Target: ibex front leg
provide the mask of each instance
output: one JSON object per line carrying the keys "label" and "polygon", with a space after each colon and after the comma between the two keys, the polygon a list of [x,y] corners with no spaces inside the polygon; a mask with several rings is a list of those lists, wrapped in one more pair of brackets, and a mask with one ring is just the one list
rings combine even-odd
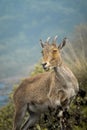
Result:
{"label": "ibex front leg", "polygon": [[60,124],[61,130],[72,130],[72,126],[71,128],[69,121],[70,116],[66,108],[63,112],[61,117],[60,118]]}

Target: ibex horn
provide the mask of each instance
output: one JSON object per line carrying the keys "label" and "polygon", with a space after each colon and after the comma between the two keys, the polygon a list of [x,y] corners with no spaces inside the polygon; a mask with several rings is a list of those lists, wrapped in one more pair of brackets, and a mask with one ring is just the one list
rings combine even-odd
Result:
{"label": "ibex horn", "polygon": [[58,37],[57,34],[54,38],[54,41],[56,41]]}
{"label": "ibex horn", "polygon": [[46,42],[50,42],[49,41],[51,37],[48,37],[46,41]]}

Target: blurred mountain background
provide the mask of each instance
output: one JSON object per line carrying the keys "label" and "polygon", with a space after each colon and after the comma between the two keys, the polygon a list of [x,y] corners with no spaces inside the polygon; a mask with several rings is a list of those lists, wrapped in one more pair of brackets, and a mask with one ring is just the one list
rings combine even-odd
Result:
{"label": "blurred mountain background", "polygon": [[[39,61],[41,57],[41,52],[40,54],[41,49],[39,44],[39,40],[41,39],[45,40],[49,36],[53,37],[58,34],[58,42],[60,43],[62,39],[66,36],[71,42],[73,40],[72,36],[74,36],[74,32],[79,25],[80,30],[78,29],[77,28],[78,32],[82,32],[81,29],[82,28],[86,29],[87,25],[87,0],[74,0],[76,1],[71,0],[67,1],[67,0],[64,1],[58,0],[14,0],[0,0],[0,105],[4,104],[4,102],[7,102],[7,97],[9,93],[13,87],[13,84],[17,83],[21,79],[24,77],[29,76],[29,74],[33,69],[35,64]],[[86,35],[87,37],[87,32],[81,35]],[[76,42],[74,42],[75,44],[76,46]]]}

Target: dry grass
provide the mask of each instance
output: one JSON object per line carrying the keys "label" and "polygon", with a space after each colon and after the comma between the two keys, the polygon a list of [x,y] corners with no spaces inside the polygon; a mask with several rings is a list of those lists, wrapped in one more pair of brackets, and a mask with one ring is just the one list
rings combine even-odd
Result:
{"label": "dry grass", "polygon": [[[71,43],[67,38],[67,43],[65,47],[62,52],[62,56],[64,60],[64,61],[71,69],[78,79],[80,84],[83,84],[79,86],[83,87],[81,86],[83,86],[84,89],[85,87],[87,92],[87,87],[86,89],[87,83],[87,46],[85,42],[87,41],[82,42],[82,40],[79,40],[79,43],[78,40],[71,41],[73,42]],[[80,39],[82,39],[81,37]]]}
{"label": "dry grass", "polygon": [[[64,61],[68,64],[71,69],[75,71],[75,70],[78,71],[83,70],[84,71],[87,67],[87,59],[86,55],[87,51],[83,49],[85,48],[85,46],[83,43],[70,43],[69,39],[68,41],[67,39],[67,43],[65,48],[64,49],[62,54],[63,54]],[[84,46],[84,47],[80,48],[79,46]],[[74,45],[76,44],[76,46]],[[80,45],[77,45],[78,44]]]}

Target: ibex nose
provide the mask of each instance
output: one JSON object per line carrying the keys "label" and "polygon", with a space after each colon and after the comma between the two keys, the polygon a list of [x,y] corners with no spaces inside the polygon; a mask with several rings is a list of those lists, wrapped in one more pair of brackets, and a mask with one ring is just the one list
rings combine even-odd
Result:
{"label": "ibex nose", "polygon": [[43,68],[46,69],[46,67],[47,63],[42,63]]}

